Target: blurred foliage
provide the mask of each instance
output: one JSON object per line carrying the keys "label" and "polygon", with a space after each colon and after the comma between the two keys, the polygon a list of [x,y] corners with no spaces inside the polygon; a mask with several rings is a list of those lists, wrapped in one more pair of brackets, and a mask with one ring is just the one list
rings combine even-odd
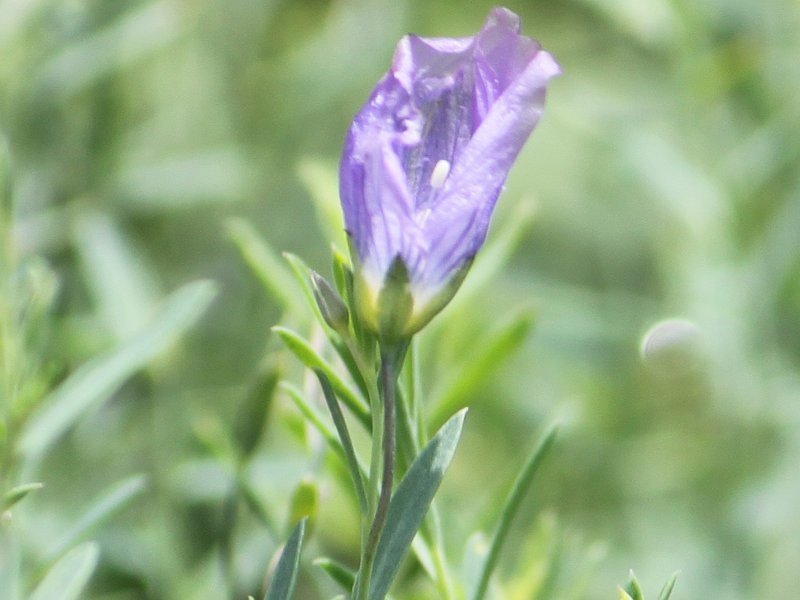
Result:
{"label": "blurred foliage", "polygon": [[[4,471],[0,492],[17,502],[3,520],[0,569],[18,569],[26,591],[96,569],[83,597],[100,600],[245,597],[260,594],[268,558],[291,529],[303,490],[314,490],[315,527],[310,543],[337,561],[352,565],[357,546],[354,503],[340,482],[346,475],[276,381],[282,374],[315,389],[268,328],[280,319],[312,333],[303,308],[286,311],[241,258],[243,221],[273,247],[301,256],[316,270],[328,274],[330,243],[337,240],[335,166],[348,122],[383,71],[401,34],[469,35],[479,27],[492,3],[418,0],[67,0],[0,0],[0,133],[6,150],[0,160],[0,314]],[[440,422],[464,403],[473,406],[456,460],[444,483],[441,513],[451,562],[469,569],[476,529],[490,530],[507,487],[545,422],[560,415],[566,426],[521,514],[499,575],[510,598],[609,598],[632,566],[647,590],[657,590],[671,571],[682,570],[672,598],[779,598],[795,587],[800,543],[800,203],[800,9],[794,0],[570,0],[518,2],[506,3],[562,64],[565,73],[552,87],[547,112],[509,180],[488,248],[457,299],[420,339],[421,396],[432,422]],[[330,589],[323,572],[309,565],[298,583],[298,597],[311,599]],[[71,386],[88,383],[79,406],[63,400]],[[21,556],[8,556],[5,536],[20,536]],[[413,564],[402,575],[410,591],[418,584]],[[220,293],[209,307],[211,288],[198,279],[211,279]],[[13,456],[17,428],[28,445]]]}

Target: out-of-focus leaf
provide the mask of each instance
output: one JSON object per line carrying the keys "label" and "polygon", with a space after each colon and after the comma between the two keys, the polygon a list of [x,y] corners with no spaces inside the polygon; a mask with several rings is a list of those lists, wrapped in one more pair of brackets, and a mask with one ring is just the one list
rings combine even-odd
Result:
{"label": "out-of-focus leaf", "polygon": [[44,400],[39,410],[33,414],[23,431],[19,441],[18,450],[29,464],[37,462],[54,443],[85,413],[107,401],[128,378],[175,342],[179,335],[194,324],[207,307],[216,293],[214,284],[207,281],[199,281],[185,286],[169,296],[151,323],[142,331],[108,355],[86,363],[63,382]]}
{"label": "out-of-focus leaf", "polygon": [[674,589],[679,573],[675,572],[670,578],[664,586],[660,592],[658,600],[669,600]]}
{"label": "out-of-focus leaf", "polygon": [[624,590],[621,590],[621,597],[627,600],[644,600],[644,595],[639,583],[632,570],[630,573],[630,579]]}
{"label": "out-of-focus leaf", "polygon": [[30,492],[42,489],[43,484],[38,482],[33,483],[23,484],[10,489],[4,496],[0,505],[0,510],[6,510],[10,508],[27,496]]}
{"label": "out-of-focus leaf", "polygon": [[306,521],[306,526],[310,535],[313,530],[319,508],[319,488],[316,482],[309,477],[304,477],[297,485],[292,495],[289,509],[289,522],[290,526],[294,527],[301,521]]}
{"label": "out-of-focus leaf", "polygon": [[356,574],[350,569],[344,565],[332,559],[325,557],[321,557],[314,560],[313,564],[317,566],[327,573],[330,577],[344,589],[348,591],[352,590],[355,580]]}
{"label": "out-of-focus leaf", "polygon": [[66,533],[54,543],[47,553],[47,558],[51,560],[62,553],[92,529],[106,520],[123,507],[136,496],[144,492],[147,486],[147,477],[143,475],[135,475],[116,483],[102,493],[89,507],[82,516],[77,519]]}
{"label": "out-of-focus leaf", "polygon": [[158,0],[138,6],[108,27],[67,47],[45,64],[38,75],[42,88],[41,93],[53,94],[57,97],[65,98],[77,93],[110,73],[120,70],[174,42],[190,26],[191,20],[187,20],[176,4],[169,0]]}
{"label": "out-of-focus leaf", "polygon": [[301,258],[291,253],[285,252],[283,256],[289,264],[302,290],[306,300],[306,304],[310,307],[319,323],[328,331],[329,329],[325,320],[317,304],[311,282],[312,275],[313,271],[309,268]]}
{"label": "out-of-focus leaf", "polygon": [[443,390],[435,395],[434,406],[431,421],[435,424],[441,423],[456,411],[465,406],[471,395],[494,370],[503,364],[508,357],[520,347],[527,337],[534,323],[533,313],[529,310],[523,310],[512,317],[507,323],[497,330],[487,335],[463,364],[458,366],[457,373],[448,380]]}
{"label": "out-of-focus leaf", "polygon": [[76,600],[82,597],[84,589],[95,569],[99,558],[99,546],[93,542],[87,542],[71,550],[52,566],[44,578],[29,596],[29,600]]}
{"label": "out-of-focus leaf", "polygon": [[255,230],[249,223],[239,219],[231,219],[227,224],[230,235],[248,265],[259,278],[271,295],[282,304],[284,310],[302,318],[304,304],[302,291],[291,271],[287,269],[284,262],[279,256]]}
{"label": "out-of-focus leaf", "polygon": [[297,166],[298,175],[308,190],[314,203],[318,219],[327,239],[340,247],[346,247],[347,244],[343,216],[339,200],[338,174],[335,165],[311,158],[304,158]]}
{"label": "out-of-focus leaf", "polygon": [[498,524],[492,539],[486,559],[481,570],[481,574],[472,600],[483,600],[488,589],[491,576],[499,560],[500,553],[505,542],[513,520],[540,466],[554,442],[559,426],[553,426],[546,432],[541,441],[525,463],[513,485],[501,512]]}
{"label": "out-of-focus leaf", "polygon": [[305,533],[306,521],[302,520],[296,527],[282,551],[273,578],[263,600],[290,600],[293,595],[299,568],[300,554]]}
{"label": "out-of-focus leaf", "polygon": [[99,212],[86,212],[77,219],[73,240],[80,254],[84,276],[90,287],[104,321],[114,333],[118,341],[125,341],[147,324],[148,319],[157,303],[158,292],[154,276],[145,269],[142,259],[109,216]]}
{"label": "out-of-focus leaf", "polygon": [[493,232],[486,244],[477,255],[469,273],[459,291],[444,310],[448,312],[454,312],[465,306],[471,304],[476,294],[485,289],[488,282],[504,268],[521,241],[529,231],[534,219],[534,211],[528,202],[519,202],[510,217],[501,223],[497,231]]}
{"label": "out-of-focus leaf", "polygon": [[128,208],[136,212],[157,213],[172,209],[183,209],[200,205],[237,202],[245,193],[245,185],[250,175],[244,159],[235,146],[196,151],[191,154],[165,157],[155,162],[140,163],[134,162],[124,165],[116,176],[114,192]]}
{"label": "out-of-focus leaf", "polygon": [[234,437],[243,456],[247,457],[251,455],[262,436],[266,426],[269,409],[272,403],[280,376],[276,364],[271,360],[260,370],[255,381],[239,406],[234,423]]}
{"label": "out-of-focus leaf", "polygon": [[384,600],[414,537],[422,524],[431,502],[454,455],[461,432],[466,412],[464,409],[452,417],[431,440],[414,462],[394,494],[390,503],[386,523],[376,552],[371,584],[368,596],[371,600]]}
{"label": "out-of-focus leaf", "polygon": [[347,406],[364,426],[369,430],[371,426],[369,409],[366,404],[356,391],[340,377],[335,368],[322,358],[309,342],[293,331],[281,326],[276,326],[271,329],[278,335],[297,358],[310,369],[321,371],[327,377],[340,400]]}

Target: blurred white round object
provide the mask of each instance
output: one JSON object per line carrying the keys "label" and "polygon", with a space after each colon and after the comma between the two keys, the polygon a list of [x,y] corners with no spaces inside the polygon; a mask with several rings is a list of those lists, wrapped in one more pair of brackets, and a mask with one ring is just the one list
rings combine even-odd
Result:
{"label": "blurred white round object", "polygon": [[694,370],[703,364],[703,347],[702,332],[696,324],[686,319],[678,318],[670,318],[658,322],[649,329],[643,337],[640,350],[643,362],[649,367],[663,374],[674,375],[680,375]]}

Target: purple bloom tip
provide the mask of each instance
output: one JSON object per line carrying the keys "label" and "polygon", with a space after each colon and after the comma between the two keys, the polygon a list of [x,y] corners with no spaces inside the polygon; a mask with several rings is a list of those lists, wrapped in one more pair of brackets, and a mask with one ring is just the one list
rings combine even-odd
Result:
{"label": "purple bloom tip", "polygon": [[398,334],[409,335],[419,329],[450,300],[485,238],[493,210],[510,168],[542,114],[548,80],[560,72],[558,64],[535,40],[521,35],[518,15],[504,8],[494,8],[477,36],[462,38],[425,38],[408,34],[398,44],[390,71],[382,78],[349,129],[341,164],[340,191],[344,215],[361,286],[360,312],[378,331],[380,295],[393,264],[399,256],[407,273],[407,285],[413,306],[408,321]]}

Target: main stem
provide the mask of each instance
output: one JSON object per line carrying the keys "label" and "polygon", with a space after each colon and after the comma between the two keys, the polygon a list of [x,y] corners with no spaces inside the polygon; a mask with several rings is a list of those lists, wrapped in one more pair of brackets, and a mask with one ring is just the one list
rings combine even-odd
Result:
{"label": "main stem", "polygon": [[385,525],[392,493],[395,467],[396,423],[396,382],[397,372],[391,352],[382,351],[381,355],[380,378],[380,385],[383,403],[383,415],[382,440],[373,440],[382,445],[382,479],[380,493],[373,520],[367,540],[360,569],[357,596],[358,600],[364,600],[368,597],[373,565],[380,537]]}

